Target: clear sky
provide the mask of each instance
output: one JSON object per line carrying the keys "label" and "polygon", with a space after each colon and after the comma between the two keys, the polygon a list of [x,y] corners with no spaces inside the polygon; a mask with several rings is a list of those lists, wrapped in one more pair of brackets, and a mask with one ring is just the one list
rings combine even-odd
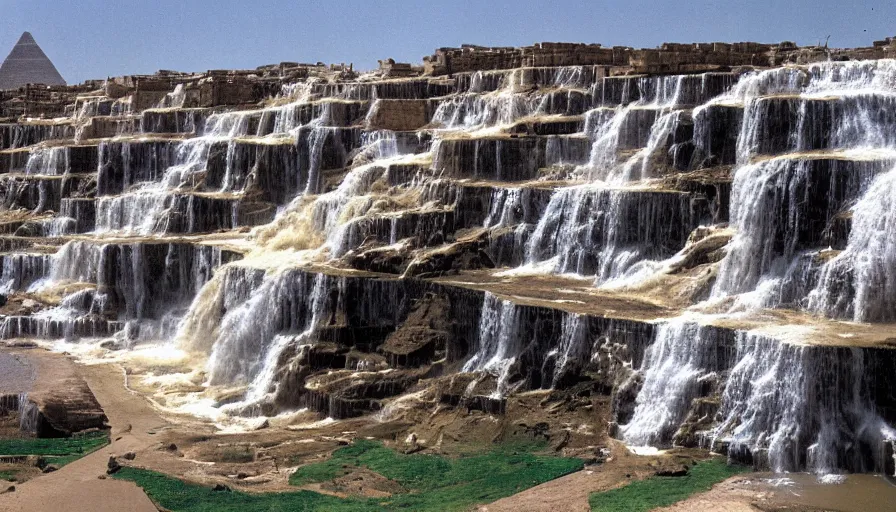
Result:
{"label": "clear sky", "polygon": [[417,63],[437,47],[469,44],[519,46],[541,41],[593,42],[651,48],[664,42],[733,41],[778,42],[789,39],[801,44],[816,44],[829,36],[831,47],[866,46],[876,39],[896,35],[896,3],[892,0],[719,0],[677,1],[525,0],[477,2],[454,0],[435,2],[392,0],[289,1],[285,0],[0,0],[0,59],[8,53],[23,31],[30,31],[69,83],[124,74],[152,73],[160,69],[188,71],[229,68],[249,68],[282,61],[354,63],[359,69],[373,69],[381,58]]}

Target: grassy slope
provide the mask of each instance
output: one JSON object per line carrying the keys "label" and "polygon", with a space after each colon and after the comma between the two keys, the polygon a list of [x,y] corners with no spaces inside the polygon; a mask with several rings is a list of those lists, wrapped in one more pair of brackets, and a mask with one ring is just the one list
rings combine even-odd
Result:
{"label": "grassy slope", "polygon": [[48,463],[60,466],[67,464],[92,452],[109,443],[109,432],[94,432],[88,434],[66,438],[38,438],[0,439],[0,455],[37,455],[44,456]]}
{"label": "grassy slope", "polygon": [[301,467],[289,480],[296,485],[327,481],[347,472],[353,467],[365,467],[401,484],[408,492],[381,499],[337,498],[308,491],[285,493],[254,494],[214,491],[208,488],[190,484],[150,471],[126,468],[116,474],[117,478],[133,480],[161,505],[170,510],[188,512],[234,511],[243,512],[247,510],[272,511],[286,510],[363,511],[398,510],[429,511],[465,510],[478,503],[487,503],[575,471],[582,467],[581,460],[537,455],[526,451],[503,448],[488,453],[452,459],[434,455],[406,455],[397,453],[375,442],[358,439],[354,444],[337,450],[328,461]]}
{"label": "grassy slope", "polygon": [[709,490],[713,485],[748,469],[741,466],[729,466],[725,460],[717,458],[699,463],[693,467],[688,475],[680,477],[653,477],[632,483],[621,488],[599,493],[593,493],[589,500],[592,510],[596,512],[646,512],[658,507],[668,506],[683,500],[696,493]]}

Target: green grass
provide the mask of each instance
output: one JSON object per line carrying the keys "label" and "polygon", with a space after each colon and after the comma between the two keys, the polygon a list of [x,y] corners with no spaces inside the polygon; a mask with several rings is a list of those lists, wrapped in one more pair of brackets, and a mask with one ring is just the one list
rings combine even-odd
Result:
{"label": "green grass", "polygon": [[13,482],[17,480],[16,476],[17,476],[19,470],[5,470],[0,472],[0,480],[3,480]]}
{"label": "green grass", "polygon": [[61,456],[84,453],[88,453],[108,443],[109,439],[108,432],[92,432],[87,434],[65,438],[34,438],[0,439],[0,455],[38,455]]}
{"label": "green grass", "polygon": [[433,455],[404,455],[384,447],[378,442],[357,440],[355,444],[338,449],[329,460],[302,467],[290,479],[290,483],[298,485],[328,481],[357,467],[365,467],[401,484],[408,492],[394,495],[388,498],[371,499],[355,498],[343,499],[307,491],[283,493],[254,494],[214,491],[208,488],[191,484],[154,472],[126,467],[113,476],[137,482],[157,503],[169,510],[187,512],[229,512],[294,510],[299,511],[382,511],[386,510],[437,511],[467,510],[476,504],[490,502],[516,493],[530,487],[581,469],[582,460],[538,455],[512,447],[499,448],[483,454],[474,454],[457,458],[449,458]]}
{"label": "green grass", "polygon": [[60,467],[86,455],[109,443],[109,432],[101,431],[65,438],[32,438],[0,439],[0,455],[37,455],[44,456],[47,462]]}
{"label": "green grass", "polygon": [[133,481],[145,491],[156,503],[169,510],[176,512],[194,512],[303,511],[317,511],[348,512],[356,510],[379,510],[370,506],[365,500],[345,500],[308,491],[282,493],[250,494],[239,492],[214,491],[210,488],[186,483],[182,481],[156,472],[128,467],[124,467],[113,475],[114,478]]}
{"label": "green grass", "polygon": [[623,487],[609,491],[591,494],[589,501],[592,511],[597,512],[645,512],[660,507],[668,506],[683,500],[696,493],[709,490],[713,485],[748,469],[742,466],[728,465],[725,460],[718,458],[697,463],[690,471],[688,475],[679,477],[663,477],[657,476],[634,482]]}

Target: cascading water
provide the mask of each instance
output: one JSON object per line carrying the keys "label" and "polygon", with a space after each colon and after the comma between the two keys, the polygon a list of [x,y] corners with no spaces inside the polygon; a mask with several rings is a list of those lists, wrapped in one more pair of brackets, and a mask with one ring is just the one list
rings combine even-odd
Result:
{"label": "cascading water", "polygon": [[641,369],[644,381],[636,400],[634,415],[628,423],[620,428],[623,439],[629,444],[636,446],[652,446],[669,444],[685,418],[703,383],[717,377],[715,371],[718,367],[716,340],[708,334],[707,329],[696,324],[682,320],[677,320],[661,325],[652,344],[647,350]]}
{"label": "cascading water", "polygon": [[[280,358],[287,349],[301,349],[302,345],[313,344],[314,329],[326,318],[328,295],[328,278],[323,274],[318,274],[309,284],[303,275],[296,280],[296,275],[288,273],[267,277],[246,301],[228,312],[221,321],[221,329],[208,362],[209,383],[214,385],[244,383],[248,386],[243,400],[224,406],[223,411],[239,411],[250,408],[269,398],[280,363]],[[293,297],[304,304],[297,304],[293,311],[267,317],[264,311],[275,311],[287,297]],[[225,298],[224,303],[234,302]]]}
{"label": "cascading water", "polygon": [[[868,376],[863,350],[854,348],[826,350],[815,347],[790,345],[749,333],[739,333],[737,338],[736,363],[730,371],[722,397],[719,415],[722,419],[708,436],[708,441],[714,444],[720,441],[729,445],[729,454],[747,453],[760,465],[766,465],[777,472],[798,470],[804,468],[817,473],[830,473],[846,467],[856,471],[879,471],[885,463],[875,455],[886,439],[893,439],[896,432],[880,418],[869,401]],[[866,466],[869,459],[873,461],[874,467]]]}
{"label": "cascading water", "polygon": [[[729,93],[711,101],[695,117],[695,139],[708,139],[711,108],[744,105],[739,127],[730,219],[737,232],[729,244],[712,291],[713,300],[736,296],[733,310],[799,306],[830,317],[869,321],[891,321],[886,267],[891,249],[886,241],[890,219],[888,193],[892,186],[892,127],[895,121],[891,107],[893,67],[890,62],[817,64],[803,68],[784,68],[745,75]],[[871,455],[893,436],[893,429],[876,412],[864,362],[868,349],[797,346],[757,334],[738,332],[736,348],[719,402],[718,423],[704,436],[710,448],[727,448],[729,455],[778,471],[806,469],[817,473],[880,470],[885,463]],[[620,429],[625,440],[632,444],[669,445],[698,397],[705,393],[701,381],[728,367],[700,360],[701,354],[715,354],[715,343],[708,344],[708,352],[698,347],[708,339],[698,332],[672,334],[670,324],[662,327],[646,355],[642,370],[644,381],[632,420]],[[835,223],[851,209],[851,221],[845,250],[817,267],[820,250],[839,243]]]}
{"label": "cascading water", "polygon": [[587,323],[582,315],[570,314],[564,317],[561,329],[560,341],[556,349],[552,350],[548,355],[555,357],[552,383],[552,387],[558,387],[564,377],[575,372],[585,359],[590,350],[587,327]]}
{"label": "cascading water", "polygon": [[[694,228],[699,217],[682,211],[682,205],[674,205],[675,201],[653,201],[662,194],[649,194],[636,186],[628,189],[629,183],[651,179],[670,149],[669,143],[680,122],[682,104],[709,96],[704,74],[696,86],[685,76],[637,81],[638,100],[624,106],[595,108],[586,113],[584,132],[592,142],[589,162],[576,168],[575,174],[584,178],[613,184],[615,188],[607,188],[599,183],[582,187],[570,187],[557,190],[526,246],[525,262],[528,267],[550,272],[596,276],[598,284],[620,279],[632,266],[641,261],[669,257],[684,246],[685,237],[662,226],[666,221],[679,222]],[[623,161],[619,161],[620,152],[627,148],[639,149]],[[638,204],[641,196],[652,199],[646,209]],[[647,212],[631,214],[632,207]]]}
{"label": "cascading water", "polygon": [[32,151],[29,155],[25,170],[25,174],[46,175],[50,175],[65,174],[69,172],[70,166],[68,149],[64,147],[56,147],[54,148],[43,148]]}
{"label": "cascading water", "polygon": [[[865,360],[870,353],[860,348],[842,348],[793,345],[755,333],[735,332],[732,346],[718,329],[699,325],[685,320],[673,320],[659,328],[639,370],[643,380],[631,419],[620,428],[622,438],[631,445],[670,446],[683,435],[699,437],[707,448],[726,450],[730,457],[780,472],[806,469],[821,475],[847,469],[853,471],[878,471],[887,466],[879,454],[881,446],[896,435],[896,431],[881,418],[871,400],[876,391]],[[705,428],[707,418],[715,417],[714,425],[705,431],[685,423],[694,420]],[[715,407],[706,410],[706,399]]]}
{"label": "cascading water", "polygon": [[[707,100],[706,95],[712,94],[706,87],[706,74],[701,77],[700,85],[695,87],[689,83],[689,77],[682,75],[674,77],[642,78],[637,82],[638,100],[625,105],[610,107],[601,106],[586,113],[585,133],[593,143],[589,162],[577,168],[576,173],[590,180],[597,180],[618,185],[653,177],[656,166],[655,160],[668,150],[668,141],[680,122],[681,109],[690,101]],[[620,149],[640,149],[620,163]],[[645,123],[648,127],[646,140],[643,136]]]}
{"label": "cascading water", "polygon": [[18,397],[18,402],[19,406],[18,410],[19,430],[25,433],[33,434],[37,433],[40,420],[40,411],[37,405],[32,401],[28,399],[27,393],[20,393]]}
{"label": "cascading water", "polygon": [[846,249],[824,265],[821,270],[816,288],[808,296],[808,309],[835,318],[850,318],[859,322],[893,322],[896,318],[896,219],[896,201],[893,196],[893,191],[896,186],[896,168],[877,177],[853,209],[852,224]]}
{"label": "cascading water", "polygon": [[183,107],[186,99],[186,89],[184,84],[177,84],[172,92],[166,94],[164,98],[158,103],[157,108],[179,108]]}
{"label": "cascading water", "polygon": [[497,378],[496,388],[494,393],[496,397],[504,396],[511,390],[508,382],[510,369],[516,359],[519,339],[518,331],[519,321],[515,304],[507,300],[503,300],[490,293],[486,293],[482,308],[482,312],[479,327],[479,344],[472,356],[463,366],[462,371],[467,372],[484,372],[492,374]]}
{"label": "cascading water", "polygon": [[[145,165],[142,154],[136,161],[131,158],[132,147],[125,142],[120,149],[124,176],[121,195],[101,197],[97,202],[97,231],[145,235],[171,230],[171,217],[176,216],[187,216],[186,227],[198,225],[194,217],[193,196],[178,195],[195,188],[207,170],[212,149],[219,144],[227,144],[226,168],[218,192],[244,192],[234,188],[236,153],[248,149],[239,145],[236,139],[250,135],[250,118],[259,114],[252,112],[226,112],[207,116],[200,136],[187,139],[177,145],[169,155],[153,155],[163,176],[148,176],[141,180],[136,178],[137,168]],[[312,129],[307,139],[307,148],[300,148],[308,158],[307,184],[303,184],[306,194],[319,188],[322,146],[330,135],[328,123],[332,121],[328,102],[319,110],[318,116],[307,125],[303,125],[297,113],[307,105],[309,86],[304,83],[302,87],[287,88],[283,93],[294,99],[291,103],[263,111],[260,115],[273,117],[273,132],[263,135],[259,144],[284,136],[294,137],[304,126]],[[101,179],[110,173],[102,171],[112,154],[101,145],[99,175]],[[259,121],[259,131],[265,123]],[[186,93],[174,91],[180,96]]]}
{"label": "cascading water", "polygon": [[[713,293],[715,298],[747,293],[758,296],[739,301],[765,308],[791,302],[780,297],[781,281],[804,251],[825,247],[820,240],[806,241],[804,233],[816,227],[818,212],[803,205],[825,203],[824,220],[829,221],[865,194],[871,194],[869,184],[874,176],[892,165],[894,141],[892,135],[896,120],[892,113],[893,79],[896,69],[890,61],[815,64],[806,68],[783,68],[746,75],[719,103],[738,101],[745,105],[737,148],[737,168],[732,192],[731,219],[737,233],[722,264]],[[816,290],[806,297],[797,297],[796,302],[814,311],[834,316],[852,316],[849,284],[837,291]],[[824,152],[811,159],[802,153],[822,150],[835,153],[829,159],[832,170],[819,169]],[[754,163],[757,154],[782,151],[789,154]],[[834,266],[826,264],[823,280],[834,286]],[[790,102],[783,111],[772,110],[776,102]],[[874,318],[875,314],[866,316],[859,311],[855,318]],[[854,225],[849,239],[860,236]]]}
{"label": "cascading water", "polygon": [[27,290],[33,284],[46,276],[51,266],[52,256],[40,254],[9,254],[2,257],[2,270],[0,270],[0,293],[9,293],[19,290]]}
{"label": "cascading water", "polygon": [[554,192],[544,214],[532,233],[525,248],[525,261],[527,266],[555,273],[572,273],[584,276],[595,276],[598,284],[622,277],[634,264],[645,259],[660,259],[670,256],[683,246],[688,234],[699,219],[684,197],[676,194],[656,193],[634,189],[610,189],[597,185],[561,188]]}
{"label": "cascading water", "polygon": [[[186,79],[152,108],[136,113],[132,99],[82,98],[72,124],[33,122],[0,133],[3,211],[0,293],[12,296],[0,329],[1,337],[33,337],[121,349],[116,358],[157,342],[166,356],[183,355],[184,375],[150,375],[162,394],[211,403],[214,416],[267,416],[302,406],[341,418],[374,412],[410,389],[424,397],[429,377],[456,367],[480,374],[466,391],[508,400],[519,389],[576,386],[613,397],[622,440],[631,445],[710,447],[775,470],[870,471],[885,467],[879,450],[895,440],[887,392],[892,356],[852,331],[876,326],[837,324],[835,336],[811,338],[833,319],[892,322],[896,295],[891,259],[896,111],[891,61],[826,63],[756,72],[657,76],[610,76],[609,66],[536,67],[381,80],[369,75],[352,82],[328,73],[275,90],[291,78],[264,76],[247,100],[237,88],[212,108],[190,107],[210,100],[205,81]],[[758,322],[778,328],[792,317],[804,327],[784,341],[751,330]],[[395,125],[408,122],[408,130],[379,130],[375,125],[389,108]],[[728,239],[734,241],[708,244],[706,253],[682,254],[709,238]],[[164,382],[189,379],[189,394]],[[673,319],[709,293],[711,300]],[[806,311],[768,312],[765,308],[802,308]]]}
{"label": "cascading water", "polygon": [[565,95],[590,86],[594,79],[593,73],[588,73],[580,66],[546,70],[538,68],[516,70],[504,73],[493,73],[487,76],[480,72],[474,74],[470,80],[470,87],[465,93],[456,95],[441,102],[432,117],[432,123],[444,130],[463,130],[468,131],[506,126],[525,118],[562,114],[551,107],[553,98],[559,94]]}
{"label": "cascading water", "polygon": [[[807,183],[811,178],[811,169],[807,160],[775,159],[741,167],[736,173],[733,188],[731,220],[738,228],[738,233],[729,245],[727,257],[723,260],[713,292],[714,296],[721,297],[754,290],[762,279],[770,280],[770,276],[782,276],[796,253],[802,211],[797,207],[809,199]],[[763,290],[765,295],[754,300],[761,307],[773,306],[769,302],[776,289],[775,285],[767,282]]]}

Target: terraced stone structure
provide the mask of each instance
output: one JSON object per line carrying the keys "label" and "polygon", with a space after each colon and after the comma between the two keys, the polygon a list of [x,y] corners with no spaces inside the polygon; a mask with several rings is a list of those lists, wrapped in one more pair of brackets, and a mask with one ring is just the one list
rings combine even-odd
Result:
{"label": "terraced stone structure", "polygon": [[594,419],[587,427],[635,446],[702,446],[774,471],[893,472],[896,413],[896,349],[891,336],[896,315],[896,201],[891,200],[896,168],[896,45],[888,39],[869,48],[848,50],[753,44],[667,45],[653,50],[545,43],[521,49],[468,48],[439,50],[419,67],[385,61],[378,73],[357,73],[350,67],[287,63],[245,71],[127,77],[62,90],[64,117],[12,119],[0,126],[0,289],[5,295],[0,336],[68,343],[120,356],[150,345],[189,356],[193,392],[152,380],[160,396],[212,400],[214,410],[236,418],[271,416],[303,406],[335,419],[370,415],[381,420],[411,409],[477,411],[503,419],[509,399],[527,391],[552,389]]}

